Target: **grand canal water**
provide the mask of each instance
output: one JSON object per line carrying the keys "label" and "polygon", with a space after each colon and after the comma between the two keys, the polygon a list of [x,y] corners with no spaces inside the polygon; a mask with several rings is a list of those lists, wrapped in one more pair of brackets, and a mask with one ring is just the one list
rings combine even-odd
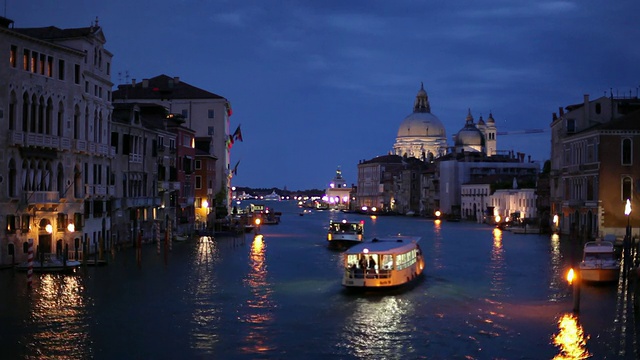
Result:
{"label": "grand canal water", "polygon": [[[579,314],[574,313],[574,295],[563,277],[580,252],[567,239],[540,235],[523,235],[501,232],[483,224],[443,222],[411,217],[370,217],[326,211],[300,216],[300,211],[293,202],[268,202],[269,206],[283,212],[281,224],[262,227],[262,241],[250,234],[243,238],[198,239],[174,244],[170,253],[158,255],[156,245],[144,245],[140,266],[133,248],[115,253],[108,266],[86,268],[73,275],[36,275],[29,291],[24,273],[0,270],[0,357],[4,359],[179,359],[532,359],[577,358],[581,355],[597,359],[637,359],[638,349],[626,278],[609,286],[581,286]],[[365,220],[366,238],[399,233],[422,236],[421,246],[426,256],[426,276],[412,288],[388,293],[356,294],[344,291],[341,286],[341,253],[326,248],[325,233],[328,221],[345,218]]]}

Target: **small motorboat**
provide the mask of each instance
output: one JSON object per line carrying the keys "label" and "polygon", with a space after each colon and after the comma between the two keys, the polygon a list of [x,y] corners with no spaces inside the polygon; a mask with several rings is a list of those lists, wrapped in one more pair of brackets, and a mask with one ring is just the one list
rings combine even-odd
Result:
{"label": "small motorboat", "polygon": [[613,242],[608,241],[598,240],[585,243],[583,251],[583,259],[579,265],[581,279],[587,282],[601,283],[608,282],[613,282],[617,281],[620,273],[620,262],[616,255]]}

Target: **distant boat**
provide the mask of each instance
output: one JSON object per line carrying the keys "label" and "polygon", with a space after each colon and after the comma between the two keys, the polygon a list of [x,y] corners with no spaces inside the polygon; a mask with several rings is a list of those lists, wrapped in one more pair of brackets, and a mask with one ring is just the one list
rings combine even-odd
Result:
{"label": "distant boat", "polygon": [[330,221],[327,237],[330,247],[342,247],[354,245],[363,241],[364,231],[364,221],[354,222],[348,222],[346,219],[339,222]]}
{"label": "distant boat", "polygon": [[521,226],[511,226],[509,229],[512,233],[517,234],[540,234],[541,232],[540,228],[539,227],[534,225],[525,224]]}
{"label": "distant boat", "polygon": [[281,196],[276,193],[275,190],[272,193],[265,196],[264,195],[264,200],[272,200],[279,201],[281,200]]}
{"label": "distant boat", "polygon": [[[31,267],[34,272],[41,272],[45,273],[50,272],[72,272],[80,266],[82,262],[75,260],[68,260],[64,261],[56,258],[55,255],[50,255],[50,257],[45,259],[42,263],[40,261],[34,260]],[[21,271],[28,271],[30,267],[29,266],[28,262],[24,262],[15,266],[16,270]]]}

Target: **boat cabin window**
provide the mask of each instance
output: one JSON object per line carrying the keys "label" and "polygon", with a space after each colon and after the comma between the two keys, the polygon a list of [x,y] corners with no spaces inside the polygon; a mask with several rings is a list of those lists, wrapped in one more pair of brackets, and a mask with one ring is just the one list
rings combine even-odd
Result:
{"label": "boat cabin window", "polygon": [[416,251],[417,250],[413,249],[408,252],[403,254],[401,254],[397,255],[396,260],[396,269],[399,270],[410,267],[412,265],[416,262]]}
{"label": "boat cabin window", "polygon": [[393,256],[389,254],[384,254],[383,256],[382,254],[382,259],[380,265],[381,265],[381,269],[386,270],[391,270],[393,267]]}
{"label": "boat cabin window", "polygon": [[360,233],[362,232],[362,228],[357,224],[341,223],[332,223],[330,226],[330,230],[334,232],[355,232]]}

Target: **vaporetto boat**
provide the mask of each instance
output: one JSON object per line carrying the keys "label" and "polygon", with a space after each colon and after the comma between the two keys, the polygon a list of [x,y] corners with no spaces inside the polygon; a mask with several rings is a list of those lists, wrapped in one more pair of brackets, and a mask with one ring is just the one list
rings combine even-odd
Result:
{"label": "vaporetto boat", "polygon": [[350,222],[345,219],[339,222],[330,221],[327,235],[327,239],[330,247],[343,247],[350,246],[361,243],[364,239],[364,221],[354,222]]}
{"label": "vaporetto boat", "polygon": [[353,246],[344,253],[344,270],[342,285],[348,288],[395,288],[413,282],[421,276],[425,266],[423,254],[418,244],[420,237],[398,236],[379,238]]}

